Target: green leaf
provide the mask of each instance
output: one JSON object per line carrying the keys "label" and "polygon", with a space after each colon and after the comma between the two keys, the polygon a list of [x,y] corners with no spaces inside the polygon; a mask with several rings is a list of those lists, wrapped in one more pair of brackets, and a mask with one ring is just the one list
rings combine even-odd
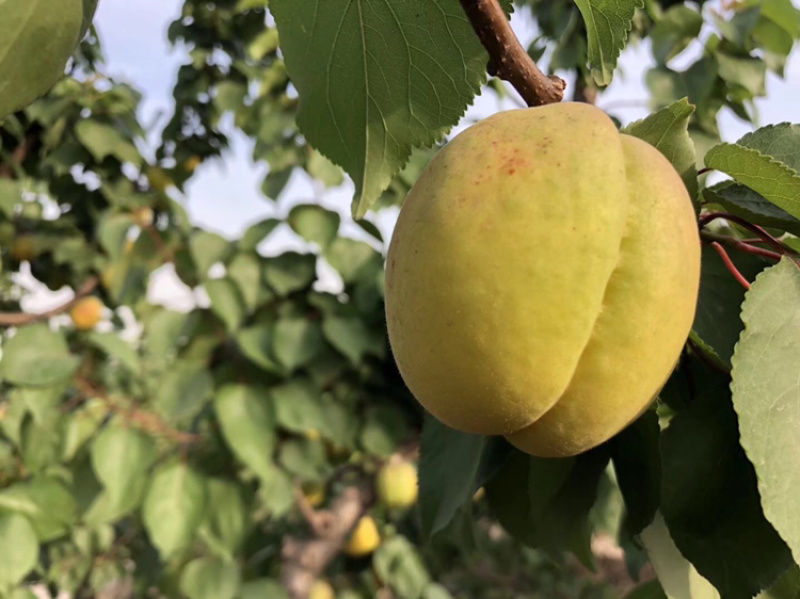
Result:
{"label": "green leaf", "polygon": [[241,385],[229,385],[220,389],[215,400],[215,409],[225,441],[239,459],[262,478],[268,478],[272,473],[273,464],[272,453],[274,447],[275,427],[275,418],[265,390]]}
{"label": "green leaf", "polygon": [[70,378],[79,365],[79,358],[70,354],[64,335],[51,331],[46,324],[36,324],[18,329],[14,337],[4,343],[0,372],[5,380],[15,384],[41,387],[54,385]]}
{"label": "green leaf", "polygon": [[413,147],[431,145],[458,121],[484,81],[486,56],[458,3],[453,0],[434,0],[412,3],[395,0],[383,0],[368,6],[343,0],[313,0],[302,2],[275,0],[269,4],[280,34],[281,47],[291,80],[301,99],[297,123],[311,145],[345,170],[355,182],[354,216],[361,219],[405,163]]}
{"label": "green leaf", "polygon": [[111,358],[116,359],[127,368],[135,375],[141,373],[141,365],[138,353],[134,347],[115,333],[101,333],[92,331],[87,336],[87,340],[105,353]]}
{"label": "green leaf", "polygon": [[368,278],[383,267],[383,257],[367,243],[347,238],[337,237],[329,247],[324,255],[326,259],[340,274],[345,283],[354,283]]}
{"label": "green leaf", "polygon": [[288,472],[305,480],[321,480],[327,475],[330,469],[324,442],[320,439],[293,439],[283,443],[280,449],[278,461]]}
{"label": "green leaf", "polygon": [[497,469],[511,453],[511,446],[501,438],[493,438],[465,433],[449,428],[430,415],[426,415],[421,438],[421,458],[419,468],[420,495],[419,499],[422,533],[428,539],[448,525],[460,507],[470,501],[479,487],[495,473]]}
{"label": "green leaf", "polygon": [[67,462],[72,461],[78,452],[83,446],[95,433],[104,419],[109,408],[102,400],[95,398],[86,401],[79,409],[69,415],[65,425],[63,441],[63,460]]}
{"label": "green leaf", "polygon": [[349,359],[354,365],[358,365],[368,353],[379,354],[383,348],[383,340],[376,337],[375,332],[368,327],[360,317],[325,317],[322,324],[322,330],[326,338],[331,345]]}
{"label": "green leaf", "polygon": [[[740,307],[745,295],[745,290],[733,277],[713,248],[704,245],[702,249],[701,270],[702,274],[697,308],[693,329],[702,340],[711,347],[725,364],[729,364],[742,327],[740,316]],[[752,281],[766,264],[763,260],[750,254],[734,251],[728,252],[734,264],[747,280]]]}
{"label": "green leaf", "polygon": [[642,541],[659,580],[668,599],[719,599],[719,594],[713,586],[697,572],[690,562],[683,557],[673,541],[661,514],[657,513],[652,523],[641,534]]}
{"label": "green leaf", "polygon": [[187,465],[177,462],[163,464],[155,471],[142,508],[142,516],[144,524],[151,541],[165,559],[190,546],[197,530],[202,521],[206,507],[207,493],[205,482],[202,477]]}
{"label": "green leaf", "polygon": [[19,583],[36,566],[39,556],[39,543],[34,530],[27,518],[18,514],[0,514],[0,554],[4,555],[0,563],[0,589]]}
{"label": "green leaf", "polygon": [[203,361],[191,361],[185,360],[176,364],[164,373],[160,379],[154,392],[153,405],[159,414],[170,421],[188,421],[201,411],[210,395],[213,384],[212,377]]}
{"label": "green leaf", "polygon": [[370,453],[387,457],[395,451],[400,443],[409,434],[405,414],[397,407],[390,405],[378,405],[368,409],[364,415],[363,423],[359,437],[361,445]]}
{"label": "green leaf", "polygon": [[748,293],[742,307],[742,318],[745,328],[740,338],[733,358],[732,385],[734,407],[738,415],[741,443],[758,476],[758,488],[765,515],[791,549],[796,561],[800,558],[800,528],[795,501],[800,495],[800,449],[795,442],[800,416],[796,408],[800,386],[796,365],[800,355],[800,312],[797,299],[800,295],[800,271],[794,261],[784,258],[780,263],[766,270],[758,277]]}
{"label": "green leaf", "polygon": [[339,214],[325,209],[318,205],[311,204],[294,205],[288,216],[288,222],[291,228],[306,241],[317,243],[324,250],[336,237],[339,228],[340,220]]}
{"label": "green leaf", "polygon": [[197,270],[201,278],[205,279],[211,266],[219,262],[225,262],[232,250],[232,246],[229,241],[219,235],[205,231],[197,231],[189,238],[189,246],[191,255],[197,267]]}
{"label": "green leaf", "polygon": [[284,428],[293,432],[302,433],[310,431],[321,431],[325,426],[319,392],[309,381],[302,379],[292,379],[282,385],[271,388],[270,392],[277,422]]}
{"label": "green leaf", "polygon": [[107,156],[112,156],[123,162],[129,162],[137,165],[142,162],[142,158],[135,146],[123,136],[117,128],[91,119],[81,119],[75,127],[75,134],[79,140],[92,155],[98,163],[103,161]]}
{"label": "green leaf", "polygon": [[704,157],[706,166],[723,172],[731,176],[735,180],[759,193],[766,199],[795,217],[800,219],[800,175],[790,167],[754,149],[736,144],[723,143],[711,148]]}
{"label": "green leaf", "polygon": [[240,574],[238,566],[235,562],[206,557],[201,557],[188,563],[181,574],[180,583],[181,592],[190,599],[233,599],[238,595],[241,584]]}
{"label": "green leaf", "polygon": [[82,0],[6,0],[3,4],[3,35],[0,41],[0,120],[23,107],[42,95],[63,76],[67,62],[78,43],[84,16]]}
{"label": "green leaf", "polygon": [[766,95],[766,73],[767,67],[765,62],[759,58],[734,56],[719,51],[716,55],[719,71],[719,76],[728,83],[742,88],[747,91],[749,95],[756,97]]}
{"label": "green leaf", "polygon": [[281,318],[275,323],[272,337],[273,353],[283,366],[290,372],[307,363],[322,349],[323,339],[322,332],[319,322],[303,318]]}
{"label": "green leaf", "polygon": [[236,335],[236,341],[242,353],[255,364],[267,371],[277,373],[283,373],[284,369],[278,362],[276,357],[273,352],[273,343],[274,325],[268,324],[261,324],[241,329]]}
{"label": "green leaf", "polygon": [[16,483],[0,491],[0,513],[5,511],[24,515],[32,525],[37,536],[42,541],[50,541],[66,534],[75,523],[76,515],[76,508],[75,501],[71,492],[62,482],[54,478],[45,476],[37,476],[28,481]]}
{"label": "green leaf", "polygon": [[243,495],[243,488],[234,482],[217,478],[208,479],[208,507],[205,520],[200,529],[201,534],[209,545],[215,550],[220,552],[220,557],[232,559],[250,529],[250,518],[249,507]]}
{"label": "green leaf", "polygon": [[419,598],[427,585],[431,582],[431,578],[417,549],[403,536],[395,536],[382,543],[373,556],[373,566],[378,577],[389,585],[399,597],[408,598]]}
{"label": "green leaf", "polygon": [[316,257],[312,254],[301,254],[294,252],[287,252],[277,257],[268,259],[265,266],[264,275],[267,282],[278,294],[285,295],[310,286],[316,277]]}
{"label": "green leaf", "polygon": [[103,485],[113,506],[120,506],[142,485],[141,481],[147,476],[147,472],[156,457],[156,448],[152,438],[134,429],[113,424],[104,429],[92,444],[91,451],[92,466],[98,479]]}
{"label": "green leaf", "polygon": [[671,419],[669,426],[661,435],[662,473],[662,495],[661,510],[675,544],[701,575],[708,579],[726,599],[749,599],[775,581],[791,563],[791,552],[763,514],[754,470],[740,446],[736,415],[731,404],[729,382],[726,377],[692,360],[694,391],[691,404]]}
{"label": "green leaf", "polygon": [[729,181],[724,181],[718,184],[703,190],[703,195],[707,202],[721,204],[728,212],[741,217],[752,223],[767,227],[777,228],[800,236],[800,220],[778,207],[769,202],[762,196],[748,187]]}
{"label": "green leaf", "polygon": [[619,487],[625,501],[627,525],[631,534],[636,535],[652,522],[660,502],[660,488],[661,470],[659,446],[660,431],[657,414],[653,410],[649,410],[610,441],[614,469]]}
{"label": "green leaf", "polygon": [[650,115],[644,119],[633,123],[626,127],[623,132],[637,137],[653,145],[669,160],[681,177],[691,199],[695,201],[698,193],[697,172],[695,164],[695,154],[694,145],[688,133],[689,120],[695,109],[685,98]]}
{"label": "green leaf", "polygon": [[239,243],[239,249],[247,251],[255,251],[260,243],[267,237],[282,223],[279,219],[269,218],[251,225],[244,233]]}
{"label": "green leaf", "polygon": [[641,8],[645,5],[642,0],[574,0],[586,24],[588,42],[588,58],[592,76],[598,86],[606,86],[611,82],[621,50],[625,47],[628,33],[631,29],[636,8]]}
{"label": "green leaf", "polygon": [[653,55],[659,64],[665,64],[672,58],[684,50],[699,34],[703,23],[702,15],[697,11],[684,4],[680,4],[669,8],[657,22],[650,33]]}
{"label": "green leaf", "polygon": [[224,322],[227,329],[231,332],[235,332],[244,319],[246,314],[246,307],[241,293],[236,283],[229,278],[223,278],[206,280],[204,286],[209,297],[212,311]]}
{"label": "green leaf", "polygon": [[748,133],[738,140],[737,144],[751,148],[784,164],[797,172],[800,172],[800,126],[787,123],[782,123],[763,127],[753,132]]}
{"label": "green leaf", "polygon": [[262,274],[262,266],[258,257],[252,253],[238,252],[227,266],[227,277],[236,283],[247,311],[250,312],[254,311],[264,298],[269,293],[264,284]]}
{"label": "green leaf", "polygon": [[533,457],[518,451],[514,452],[503,468],[485,487],[488,501],[494,515],[510,535],[526,544],[555,552],[570,550],[588,568],[593,564],[590,543],[589,513],[596,499],[599,481],[605,470],[610,457],[608,447],[604,445],[572,458],[547,459]]}
{"label": "green leaf", "polygon": [[282,585],[278,582],[270,579],[263,578],[250,581],[242,585],[240,595],[240,599],[289,599],[289,595]]}

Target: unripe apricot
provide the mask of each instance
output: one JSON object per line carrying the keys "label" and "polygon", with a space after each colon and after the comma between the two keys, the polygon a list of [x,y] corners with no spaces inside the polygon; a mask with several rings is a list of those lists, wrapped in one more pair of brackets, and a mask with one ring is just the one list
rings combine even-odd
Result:
{"label": "unripe apricot", "polygon": [[309,593],[309,599],[335,599],[335,592],[330,583],[321,579],[316,581],[315,581]]}
{"label": "unripe apricot", "polygon": [[414,504],[418,495],[418,476],[416,468],[412,463],[402,459],[390,459],[380,470],[376,478],[376,490],[378,498],[386,507],[393,509],[405,509]]}
{"label": "unripe apricot", "polygon": [[699,285],[700,247],[695,214],[683,181],[667,159],[653,145],[618,132],[612,121],[597,107],[580,103],[563,103],[498,113],[460,133],[432,159],[404,202],[387,256],[386,311],[390,343],[402,377],[419,402],[445,424],[465,432],[506,436],[514,445],[533,455],[549,457],[576,455],[606,441],[643,413],[673,370],[693,322]]}
{"label": "unripe apricot", "polygon": [[362,516],[350,534],[343,548],[343,552],[350,557],[363,557],[373,552],[379,546],[381,541],[380,536],[375,520],[370,516]]}
{"label": "unripe apricot", "polygon": [[70,316],[76,328],[80,330],[92,330],[102,318],[103,310],[103,304],[100,299],[94,296],[91,296],[80,299],[70,310]]}

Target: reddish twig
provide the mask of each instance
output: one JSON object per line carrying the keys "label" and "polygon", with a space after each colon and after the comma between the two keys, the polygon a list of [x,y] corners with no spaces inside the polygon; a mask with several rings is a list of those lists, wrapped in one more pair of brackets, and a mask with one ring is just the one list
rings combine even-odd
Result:
{"label": "reddish twig", "polygon": [[31,136],[27,136],[20,145],[15,148],[11,156],[11,162],[6,164],[0,164],[0,178],[11,178],[13,175],[16,168],[20,166],[27,156],[33,145],[35,138]]}
{"label": "reddish twig", "polygon": [[761,227],[733,214],[722,212],[713,212],[702,216],[699,220],[699,226],[701,230],[711,222],[720,218],[733,222],[750,231],[756,235],[774,248],[782,255],[788,254],[797,255],[797,252],[785,246]]}
{"label": "reddish twig", "polygon": [[746,290],[750,290],[750,284],[747,280],[736,267],[723,247],[717,242],[716,241],[709,243],[718,253],[729,271],[734,277]]}
{"label": "reddish twig", "polygon": [[[707,241],[715,241],[727,245],[744,252],[779,261],[782,257],[782,254],[761,248],[753,245],[753,241],[741,240],[735,238],[702,231],[700,236]],[[760,239],[755,242],[765,242]]]}
{"label": "reddish twig", "polygon": [[555,76],[546,76],[539,68],[518,40],[497,0],[460,0],[463,9],[482,44],[489,54],[496,76],[511,83],[529,107],[561,102],[566,85],[563,80]]}
{"label": "reddish twig", "polygon": [[40,313],[0,313],[0,326],[21,326],[48,319],[52,317],[68,311],[82,298],[92,293],[98,284],[98,279],[93,277],[86,281],[75,293],[74,297],[64,304],[53,309]]}

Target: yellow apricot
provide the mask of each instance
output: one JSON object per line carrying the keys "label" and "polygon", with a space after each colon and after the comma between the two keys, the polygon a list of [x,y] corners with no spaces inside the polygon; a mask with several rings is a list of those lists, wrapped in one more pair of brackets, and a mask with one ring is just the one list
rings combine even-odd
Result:
{"label": "yellow apricot", "polygon": [[70,316],[76,328],[80,330],[92,330],[102,318],[103,310],[104,306],[100,299],[94,296],[90,296],[81,299],[70,309]]}
{"label": "yellow apricot", "polygon": [[350,557],[363,557],[373,552],[379,546],[381,541],[380,536],[375,520],[370,516],[362,516],[350,534],[343,548],[343,552]]}
{"label": "yellow apricot", "polygon": [[330,583],[325,580],[320,579],[315,581],[309,593],[309,599],[335,599],[336,595],[334,590]]}
{"label": "yellow apricot", "polygon": [[416,502],[418,494],[418,479],[417,470],[413,464],[399,457],[395,457],[389,460],[380,470],[376,478],[376,488],[378,499],[387,507],[393,509],[406,509]]}
{"label": "yellow apricot", "polygon": [[386,312],[390,344],[404,381],[420,403],[445,424],[465,432],[506,436],[514,445],[533,455],[549,457],[576,455],[604,442],[645,411],[672,371],[692,325],[699,286],[700,249],[697,225],[691,201],[678,173],[660,152],[642,140],[619,133],[612,121],[595,106],[570,102],[495,114],[459,134],[429,163],[404,202],[387,256]]}

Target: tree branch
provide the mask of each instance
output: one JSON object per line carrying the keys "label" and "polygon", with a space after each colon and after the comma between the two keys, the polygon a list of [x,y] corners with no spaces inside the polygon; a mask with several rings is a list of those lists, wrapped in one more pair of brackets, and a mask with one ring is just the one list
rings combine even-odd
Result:
{"label": "tree branch", "polygon": [[496,0],[459,0],[472,26],[490,57],[494,71],[498,77],[511,83],[529,106],[538,106],[562,101],[566,83],[557,76],[546,76],[538,67],[516,37],[504,12]]}
{"label": "tree branch", "polygon": [[283,585],[288,591],[291,599],[307,599],[312,586],[345,543],[347,536],[372,502],[372,493],[368,484],[346,486],[339,496],[333,500],[329,509],[314,511],[300,490],[295,491],[296,501],[313,534],[312,538],[300,539],[293,537],[285,537],[282,552],[283,562],[281,576]]}
{"label": "tree branch", "polygon": [[68,311],[81,299],[85,296],[89,295],[98,285],[98,278],[92,277],[85,282],[75,293],[74,297],[64,304],[48,311],[40,313],[4,313],[0,312],[0,326],[21,326],[48,319],[52,317]]}

